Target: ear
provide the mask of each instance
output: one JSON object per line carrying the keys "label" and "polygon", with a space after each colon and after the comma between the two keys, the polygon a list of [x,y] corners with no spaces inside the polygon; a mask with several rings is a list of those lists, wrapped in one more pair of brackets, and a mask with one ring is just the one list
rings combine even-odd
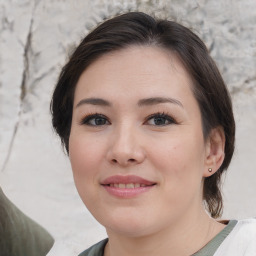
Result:
{"label": "ear", "polygon": [[224,131],[222,127],[217,127],[213,129],[212,129],[207,139],[206,144],[205,170],[203,174],[204,177],[208,177],[217,172],[224,160],[225,156],[225,136]]}

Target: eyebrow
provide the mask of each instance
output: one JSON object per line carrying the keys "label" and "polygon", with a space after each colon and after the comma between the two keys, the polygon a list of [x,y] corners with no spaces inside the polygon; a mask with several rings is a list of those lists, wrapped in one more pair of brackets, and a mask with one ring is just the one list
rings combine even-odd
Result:
{"label": "eyebrow", "polygon": [[175,104],[183,108],[183,107],[182,103],[178,100],[173,98],[159,97],[151,97],[153,98],[148,98],[139,100],[138,105],[141,106],[147,106],[159,104],[164,103],[170,103]]}
{"label": "eyebrow", "polygon": [[[139,100],[138,102],[138,106],[149,106],[164,103],[170,103],[175,104],[183,108],[183,107],[182,103],[178,100],[173,98],[159,97],[150,97],[152,98],[147,98]],[[82,99],[76,106],[76,108],[84,104],[88,104],[101,106],[105,106],[109,107],[113,105],[108,101],[101,98],[85,98],[87,99]]]}
{"label": "eyebrow", "polygon": [[111,106],[111,103],[106,100],[99,98],[86,98],[88,99],[83,99],[80,101],[79,102],[76,106],[76,108],[84,104],[98,105],[101,106]]}

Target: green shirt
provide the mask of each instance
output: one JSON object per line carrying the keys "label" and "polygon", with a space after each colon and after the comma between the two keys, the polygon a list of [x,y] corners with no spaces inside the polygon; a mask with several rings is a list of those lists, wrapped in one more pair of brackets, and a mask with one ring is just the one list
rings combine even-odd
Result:
{"label": "green shirt", "polygon": [[[204,247],[194,254],[191,256],[213,256],[216,251],[221,244],[229,234],[235,226],[237,222],[237,220],[231,220],[226,227],[209,242]],[[86,250],[80,254],[78,255],[81,256],[103,256],[104,254],[104,249],[108,241],[108,239],[104,239]]]}
{"label": "green shirt", "polygon": [[1,188],[0,189],[0,256],[45,256],[49,251],[53,245],[54,241],[53,237],[42,227],[23,213],[6,197]]}

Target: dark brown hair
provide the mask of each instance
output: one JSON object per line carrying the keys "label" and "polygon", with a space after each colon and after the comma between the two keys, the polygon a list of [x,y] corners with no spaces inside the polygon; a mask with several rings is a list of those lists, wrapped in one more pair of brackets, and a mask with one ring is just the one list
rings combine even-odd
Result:
{"label": "dark brown hair", "polygon": [[201,111],[204,138],[207,138],[212,129],[219,126],[223,128],[226,140],[225,147],[225,159],[218,171],[204,181],[203,199],[205,200],[207,208],[212,217],[216,218],[220,216],[222,211],[222,196],[220,190],[221,176],[223,172],[228,167],[232,157],[234,149],[235,131],[235,124],[233,115],[231,99],[225,84],[220,74],[205,45],[196,34],[187,28],[173,21],[163,20],[159,20],[140,12],[131,12],[113,18],[104,22],[85,37],[70,58],[68,62],[63,68],[60,74],[51,102],[52,124],[66,149],[67,153],[69,152],[69,138],[71,126],[74,91],[78,80],[83,71],[93,62],[103,55],[133,45],[139,45],[156,46],[171,51],[178,55],[183,64],[193,81],[193,92]]}

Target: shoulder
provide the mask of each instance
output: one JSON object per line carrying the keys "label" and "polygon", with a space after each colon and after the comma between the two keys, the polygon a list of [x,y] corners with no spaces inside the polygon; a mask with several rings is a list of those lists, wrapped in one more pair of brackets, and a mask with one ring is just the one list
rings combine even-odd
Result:
{"label": "shoulder", "polygon": [[226,255],[226,256],[233,255],[246,255],[244,256],[256,255],[256,219],[252,218],[252,219],[239,220],[231,232],[223,242],[216,252],[215,256]]}
{"label": "shoulder", "polygon": [[254,226],[255,228],[256,224],[256,217],[254,218],[246,219],[242,220],[238,220],[238,224],[243,225],[241,226],[247,227]]}
{"label": "shoulder", "polygon": [[238,235],[245,238],[248,237],[249,239],[253,237],[254,239],[256,236],[256,218],[252,218],[250,219],[240,220],[238,221],[236,227],[235,225],[234,231],[236,231],[237,235]]}
{"label": "shoulder", "polygon": [[108,240],[109,239],[105,239],[95,244],[78,255],[79,256],[103,256],[105,245],[107,244]]}
{"label": "shoulder", "polygon": [[6,196],[0,186],[0,255],[45,255],[50,250],[53,245],[54,241],[53,237],[41,226],[33,220],[31,219],[15,206]]}

